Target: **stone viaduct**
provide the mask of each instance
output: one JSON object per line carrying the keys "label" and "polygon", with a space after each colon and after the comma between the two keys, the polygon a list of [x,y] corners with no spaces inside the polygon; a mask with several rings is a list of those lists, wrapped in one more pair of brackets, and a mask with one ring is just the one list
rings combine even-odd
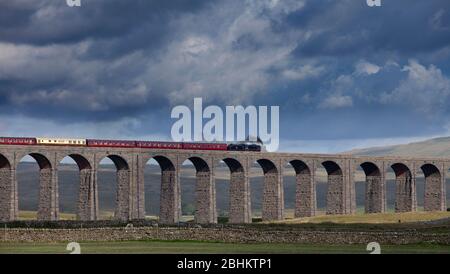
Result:
{"label": "stone viaduct", "polygon": [[36,145],[32,146],[22,146],[0,145],[0,221],[10,221],[18,219],[18,190],[16,176],[16,168],[20,160],[27,155],[34,157],[40,168],[40,177],[38,215],[39,220],[59,220],[58,177],[57,167],[61,160],[67,156],[71,157],[78,165],[80,172],[78,208],[77,218],[81,220],[96,220],[98,216],[98,203],[97,172],[101,160],[107,157],[113,161],[117,169],[117,189],[115,218],[122,220],[141,219],[145,217],[144,196],[144,167],[151,158],[157,161],[161,169],[160,222],[169,224],[179,222],[181,213],[180,169],[184,161],[189,159],[196,168],[196,206],[195,221],[199,223],[217,223],[216,194],[214,171],[223,161],[230,169],[230,186],[229,223],[248,223],[252,222],[250,195],[249,170],[256,161],[261,167],[264,174],[264,186],[262,204],[262,220],[283,220],[284,206],[283,179],[283,170],[289,163],[294,168],[296,175],[296,198],[295,217],[315,216],[316,212],[316,172],[318,167],[323,166],[328,174],[326,214],[355,214],[356,208],[354,174],[359,166],[363,169],[366,177],[365,209],[366,213],[386,212],[386,174],[389,167],[394,170],[396,178],[396,192],[395,211],[400,212],[415,211],[417,207],[416,194],[416,173],[422,169],[425,179],[424,211],[446,211],[446,196],[445,183],[447,172],[450,167],[450,159],[390,157],[358,157],[350,155],[329,155],[285,153],[218,151],[161,150],[134,148],[104,148]]}

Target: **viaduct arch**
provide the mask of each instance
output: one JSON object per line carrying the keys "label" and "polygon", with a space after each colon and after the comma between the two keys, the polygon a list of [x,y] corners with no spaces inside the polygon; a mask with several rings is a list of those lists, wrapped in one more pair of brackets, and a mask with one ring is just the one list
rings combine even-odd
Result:
{"label": "viaduct arch", "polygon": [[196,170],[196,204],[195,223],[217,223],[217,215],[216,194],[214,173],[216,166],[222,162],[226,164],[230,173],[230,186],[229,223],[252,223],[249,175],[249,170],[255,161],[262,168],[264,175],[262,214],[264,222],[284,219],[283,173],[285,164],[289,163],[295,171],[295,217],[305,217],[317,215],[316,190],[316,168],[323,166],[327,174],[327,214],[352,214],[356,213],[354,175],[357,167],[361,167],[365,175],[365,213],[386,212],[386,173],[392,169],[395,174],[396,190],[396,199],[395,208],[398,213],[417,210],[415,183],[416,172],[422,170],[425,176],[424,211],[446,211],[446,189],[445,182],[450,164],[450,159],[438,158],[362,157],[347,155],[218,151],[192,151],[137,148],[133,149],[56,146],[14,146],[0,145],[0,221],[18,220],[18,197],[16,173],[17,164],[24,156],[29,155],[37,161],[40,169],[38,219],[52,221],[59,219],[58,189],[58,164],[66,155],[76,161],[80,174],[79,194],[77,218],[81,220],[98,220],[98,205],[97,174],[100,161],[105,158],[111,159],[116,167],[117,183],[115,218],[122,220],[145,219],[145,206],[144,173],[145,164],[151,159],[155,160],[161,167],[160,222],[170,224],[179,223],[181,214],[180,167],[185,160],[191,161]]}

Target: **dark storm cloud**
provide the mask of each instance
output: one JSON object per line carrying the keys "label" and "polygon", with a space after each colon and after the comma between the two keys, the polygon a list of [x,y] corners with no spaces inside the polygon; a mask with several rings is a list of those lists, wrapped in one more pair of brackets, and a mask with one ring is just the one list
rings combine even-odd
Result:
{"label": "dark storm cloud", "polygon": [[[145,70],[151,50],[163,47],[162,42],[174,35],[175,29],[171,30],[169,24],[174,18],[201,10],[207,1],[195,1],[191,3],[184,1],[119,1],[115,0],[95,1],[84,0],[82,8],[69,8],[64,1],[55,1],[21,1],[0,3],[0,41],[5,43],[2,49],[4,56],[2,65],[4,73],[0,78],[2,84],[0,88],[0,102],[5,106],[1,111],[5,113],[13,111],[36,117],[43,117],[58,120],[113,120],[120,117],[137,115],[150,108],[167,105],[167,98],[159,94],[149,91],[150,88],[141,83],[129,83]],[[147,53],[138,57],[131,55],[139,49]]]}
{"label": "dark storm cloud", "polygon": [[286,26],[291,26],[308,29],[311,33],[310,37],[296,49],[296,53],[300,55],[316,56],[325,55],[337,56],[348,55],[369,55],[373,52],[392,51],[401,55],[406,55],[416,52],[435,50],[447,46],[450,42],[450,12],[447,0],[419,1],[400,0],[396,1],[384,1],[382,8],[368,8],[363,1],[346,0],[342,1],[329,1],[308,1],[305,8],[289,15],[286,21]]}
{"label": "dark storm cloud", "polygon": [[190,2],[181,0],[165,1],[155,1],[149,0],[145,1],[101,0],[83,0],[82,8],[68,8],[65,0],[42,0],[38,1],[32,0],[21,0],[19,1],[1,1],[0,6],[0,40],[6,42],[41,45],[59,43],[71,43],[87,39],[105,39],[126,36],[143,28],[153,30],[146,35],[152,35],[155,40],[165,34],[168,29],[167,24],[171,18],[182,15],[183,13],[198,12],[209,1],[194,1]]}

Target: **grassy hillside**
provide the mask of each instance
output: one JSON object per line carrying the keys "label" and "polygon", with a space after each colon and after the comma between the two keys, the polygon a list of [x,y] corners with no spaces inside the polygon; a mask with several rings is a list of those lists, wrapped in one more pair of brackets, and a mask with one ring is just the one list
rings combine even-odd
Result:
{"label": "grassy hillside", "polygon": [[363,156],[406,156],[429,157],[450,157],[450,137],[443,137],[441,138],[436,138],[424,141],[411,143],[407,144],[390,146],[380,147],[376,147],[361,149],[352,150],[345,153]]}

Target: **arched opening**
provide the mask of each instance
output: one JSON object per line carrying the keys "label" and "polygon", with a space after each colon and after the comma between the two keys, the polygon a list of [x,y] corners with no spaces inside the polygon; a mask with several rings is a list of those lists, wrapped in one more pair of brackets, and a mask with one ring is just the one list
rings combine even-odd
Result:
{"label": "arched opening", "polygon": [[192,162],[187,159],[182,163],[180,173],[180,189],[181,205],[180,220],[186,222],[193,222],[195,214],[196,207],[195,206],[195,202],[196,194],[195,196],[196,186],[196,171],[194,166]]}
{"label": "arched opening", "polygon": [[14,191],[11,173],[11,166],[7,158],[0,154],[0,208],[3,210],[0,210],[0,221],[7,221],[15,219],[14,209],[12,203],[12,192]]}
{"label": "arched opening", "polygon": [[284,219],[290,219],[295,218],[296,200],[297,193],[296,192],[296,173],[295,169],[289,161],[283,167],[283,182],[284,204]]}
{"label": "arched opening", "polygon": [[70,154],[61,160],[58,165],[58,180],[59,202],[60,219],[67,220],[72,220],[76,219],[81,220],[94,220],[95,216],[94,212],[95,208],[93,204],[93,191],[92,172],[91,165],[86,158],[78,154]]}
{"label": "arched opening", "polygon": [[327,173],[327,199],[326,214],[343,214],[344,212],[343,201],[344,203],[343,190],[343,175],[342,170],[336,162],[332,161],[326,161],[322,163]]}
{"label": "arched opening", "polygon": [[58,217],[57,193],[52,186],[53,182],[53,170],[50,162],[44,155],[37,153],[32,153],[23,157],[19,162],[16,169],[17,177],[17,190],[18,204],[14,206],[18,209],[18,219],[23,220],[35,219],[42,220],[56,220]]}
{"label": "arched opening", "polygon": [[61,160],[58,165],[58,182],[59,200],[59,204],[60,220],[72,220],[76,219],[78,197],[79,195],[79,169],[75,161],[71,157],[67,156]]}
{"label": "arched opening", "polygon": [[425,193],[425,185],[426,187],[425,181],[426,177],[424,172],[422,168],[418,168],[416,169],[415,178],[415,190],[414,190],[416,194],[416,210],[419,211],[424,211]]}
{"label": "arched opening", "polygon": [[361,214],[366,212],[365,208],[366,206],[366,176],[364,171],[362,167],[361,166],[357,166],[355,170],[354,174],[355,194],[355,198],[356,212],[357,214]]}
{"label": "arched opening", "polygon": [[438,168],[434,165],[430,164],[426,164],[421,167],[421,171],[422,169],[425,178],[424,187],[424,194],[423,196],[424,202],[423,206],[425,211],[442,211],[446,210],[445,199],[446,199],[445,194],[445,183],[443,180],[441,173]]}
{"label": "arched opening", "polygon": [[144,183],[143,196],[144,200],[143,205],[143,213],[144,219],[153,220],[157,220],[160,213],[160,197],[162,182],[161,183],[162,173],[162,169],[157,161],[153,157],[145,163],[144,170]]}
{"label": "arched opening", "polygon": [[[290,173],[291,176],[283,178],[284,189],[285,197],[285,201],[292,199],[294,200],[290,203],[285,203],[285,207],[294,207],[294,218],[307,217],[314,216],[316,213],[316,194],[315,185],[313,181],[311,171],[307,164],[300,160],[293,160],[289,162],[289,165],[293,167],[293,173],[294,174]],[[290,194],[288,197],[288,193]]]}
{"label": "arched opening", "polygon": [[[147,161],[144,173],[144,189],[145,193],[144,216],[149,219],[155,219],[158,215],[160,223],[175,223],[179,221],[180,216],[178,205],[179,202],[177,192],[178,187],[176,179],[175,166],[167,157],[161,156],[155,156]],[[159,183],[153,183],[151,182],[161,182]]]}
{"label": "arched opening", "polygon": [[223,159],[215,166],[214,171],[214,176],[216,188],[216,204],[218,220],[218,223],[225,223],[230,222],[230,210],[232,205],[230,205],[230,193],[231,175],[233,167],[234,161],[238,162],[233,159]]}
{"label": "arched opening", "polygon": [[0,154],[0,170],[10,169],[10,164],[8,160],[4,155]]}
{"label": "arched opening", "polygon": [[385,174],[386,188],[386,212],[390,212],[391,213],[395,212],[396,191],[396,176],[394,171],[391,166],[388,166]]}
{"label": "arched opening", "polygon": [[[359,205],[362,205],[364,209],[363,212],[368,213],[380,213],[385,211],[386,204],[385,195],[385,183],[382,178],[380,170],[376,164],[369,162],[365,162],[360,165],[360,169],[363,171],[362,184],[358,193],[358,186],[356,186],[357,209]],[[358,198],[363,201],[358,204]]]}
{"label": "arched opening", "polygon": [[249,179],[250,206],[250,218],[251,222],[262,222],[262,205],[263,201],[264,183],[264,173],[258,162],[254,162],[250,165],[250,169],[248,173]]}
{"label": "arched opening", "polygon": [[38,164],[34,158],[30,156],[24,156],[19,162],[16,169],[18,204],[18,219],[21,220],[37,219],[37,214],[39,202],[39,173],[40,169]]}
{"label": "arched opening", "polygon": [[97,171],[98,185],[97,187],[98,191],[98,219],[107,220],[113,219],[124,220],[128,220],[130,216],[129,207],[129,166],[125,159],[117,155],[109,155],[99,161],[99,166]]}
{"label": "arched opening", "polygon": [[210,171],[209,166],[206,161],[199,157],[189,157],[183,164],[183,173],[181,185],[181,200],[182,216],[183,220],[188,221],[194,220],[197,223],[217,223],[216,202],[216,195],[214,179]]}
{"label": "arched opening", "polygon": [[316,183],[316,215],[325,215],[326,213],[327,203],[327,199],[328,175],[326,169],[321,165],[316,165],[315,176],[314,176]]}
{"label": "arched opening", "polygon": [[405,164],[401,163],[397,163],[390,166],[394,170],[395,176],[395,183],[396,187],[395,196],[395,212],[410,212],[416,210],[416,205],[415,182],[413,178],[412,174],[409,168]]}

